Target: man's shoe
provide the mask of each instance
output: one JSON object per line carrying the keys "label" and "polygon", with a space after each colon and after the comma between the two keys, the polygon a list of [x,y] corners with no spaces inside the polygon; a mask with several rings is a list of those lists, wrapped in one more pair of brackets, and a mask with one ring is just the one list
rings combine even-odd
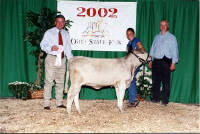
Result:
{"label": "man's shoe", "polygon": [[48,106],[43,108],[46,110],[50,110],[50,107]]}
{"label": "man's shoe", "polygon": [[136,100],[132,103],[129,102],[127,106],[130,107],[135,107],[140,103],[138,102],[140,101]]}
{"label": "man's shoe", "polygon": [[163,103],[162,101],[161,105],[166,107],[167,105],[167,103]]}
{"label": "man's shoe", "polygon": [[160,100],[152,99],[151,102],[154,103],[160,103]]}
{"label": "man's shoe", "polygon": [[66,108],[66,106],[62,105],[58,106],[56,107],[58,108]]}

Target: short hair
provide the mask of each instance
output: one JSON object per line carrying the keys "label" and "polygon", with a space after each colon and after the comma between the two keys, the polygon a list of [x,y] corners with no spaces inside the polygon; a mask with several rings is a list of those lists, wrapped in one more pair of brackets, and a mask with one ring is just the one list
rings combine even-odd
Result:
{"label": "short hair", "polygon": [[163,19],[159,22],[165,21],[167,24],[167,30],[169,30],[169,22],[165,19]]}
{"label": "short hair", "polygon": [[160,22],[164,21],[167,22],[168,26],[169,24],[169,23],[166,19],[162,19]]}
{"label": "short hair", "polygon": [[134,33],[135,33],[134,29],[133,28],[129,28],[128,27],[127,32],[130,31]]}
{"label": "short hair", "polygon": [[62,15],[60,14],[56,16],[55,19],[56,20],[58,18],[63,18],[65,21],[65,17]]}

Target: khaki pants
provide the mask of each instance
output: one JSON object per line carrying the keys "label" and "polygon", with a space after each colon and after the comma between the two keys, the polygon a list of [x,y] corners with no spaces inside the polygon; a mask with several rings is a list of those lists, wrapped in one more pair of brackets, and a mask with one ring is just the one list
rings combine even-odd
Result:
{"label": "khaki pants", "polygon": [[44,94],[44,107],[50,106],[50,101],[51,97],[52,87],[54,84],[54,79],[56,83],[55,91],[56,103],[57,106],[62,105],[63,98],[64,82],[65,68],[66,58],[65,56],[62,60],[62,65],[58,67],[53,64],[55,64],[56,56],[55,56],[48,54],[45,60],[45,77]]}

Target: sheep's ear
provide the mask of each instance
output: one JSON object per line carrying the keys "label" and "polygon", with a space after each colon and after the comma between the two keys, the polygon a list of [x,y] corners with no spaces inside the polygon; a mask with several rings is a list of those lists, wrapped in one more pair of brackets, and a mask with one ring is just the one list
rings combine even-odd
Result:
{"label": "sheep's ear", "polygon": [[134,51],[135,54],[141,54],[136,48]]}

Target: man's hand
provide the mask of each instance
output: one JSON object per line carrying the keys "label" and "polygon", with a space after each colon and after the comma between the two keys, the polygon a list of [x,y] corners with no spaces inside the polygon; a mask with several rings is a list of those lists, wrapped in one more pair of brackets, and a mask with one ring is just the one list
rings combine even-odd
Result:
{"label": "man's hand", "polygon": [[151,69],[152,67],[152,62],[153,61],[149,62],[148,67],[149,68]]}
{"label": "man's hand", "polygon": [[176,69],[176,64],[174,63],[172,63],[170,67],[170,70],[173,71]]}
{"label": "man's hand", "polygon": [[59,49],[58,46],[54,45],[55,46],[52,46],[51,50],[53,51],[57,51]]}

